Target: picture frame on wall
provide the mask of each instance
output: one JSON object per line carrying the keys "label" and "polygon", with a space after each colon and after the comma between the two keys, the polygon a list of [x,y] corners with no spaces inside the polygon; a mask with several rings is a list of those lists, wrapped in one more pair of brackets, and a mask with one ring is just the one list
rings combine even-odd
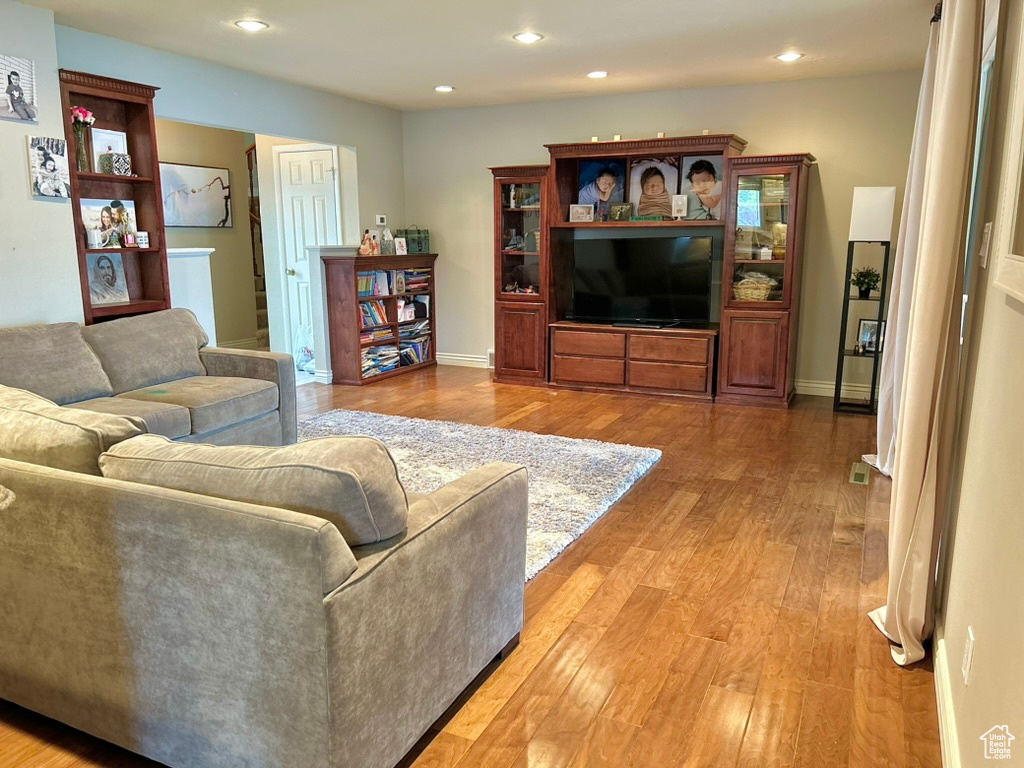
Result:
{"label": "picture frame on wall", "polygon": [[629,201],[636,206],[636,214],[641,217],[658,216],[669,218],[673,217],[672,198],[678,190],[679,178],[679,157],[662,157],[660,158],[644,158],[631,161],[629,173]]}
{"label": "picture frame on wall", "polygon": [[93,306],[127,302],[130,300],[121,253],[95,253],[87,254],[87,267],[90,297],[90,301]]}
{"label": "picture frame on wall", "polygon": [[228,228],[233,227],[231,207],[231,187],[230,170],[223,168],[160,162],[161,188],[165,227]]}
{"label": "picture frame on wall", "polygon": [[32,195],[38,198],[70,198],[70,181],[66,141],[62,139],[43,137],[28,136],[28,155]]}
{"label": "picture frame on wall", "polygon": [[861,319],[858,324],[857,343],[865,353],[881,353],[884,342],[885,321],[881,321],[881,326],[879,329],[879,320]]}
{"label": "picture frame on wall", "polygon": [[722,216],[723,182],[723,160],[721,155],[683,157],[681,170],[680,193],[688,197],[686,220],[720,220]]}
{"label": "picture frame on wall", "polygon": [[22,122],[38,123],[38,106],[35,64],[33,60],[0,53],[0,119]]}

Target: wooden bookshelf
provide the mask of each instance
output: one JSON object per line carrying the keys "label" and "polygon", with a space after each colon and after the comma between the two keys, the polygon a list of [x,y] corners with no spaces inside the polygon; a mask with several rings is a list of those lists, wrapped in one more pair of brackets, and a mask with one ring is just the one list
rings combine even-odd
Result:
{"label": "wooden bookshelf", "polygon": [[[322,256],[326,284],[332,380],[336,384],[363,385],[436,365],[435,282],[435,254],[399,256]],[[394,274],[407,270],[426,270],[426,287],[407,290],[395,290]],[[360,295],[360,276],[374,275],[374,281],[378,272],[390,277],[386,292]],[[426,316],[407,321],[399,319],[399,303],[414,301],[426,304]],[[394,367],[365,367],[366,357],[375,350],[397,363]],[[387,336],[379,339],[363,339],[362,333],[387,330]],[[383,318],[367,319],[363,311],[374,311],[378,313],[383,310]],[[412,335],[407,331],[424,320],[429,324]],[[410,343],[420,345],[415,351],[406,348]],[[372,306],[373,310],[363,309],[367,305]]]}
{"label": "wooden bookshelf", "polygon": [[[85,322],[89,324],[102,320],[162,310],[170,307],[169,282],[153,101],[158,88],[69,70],[60,70],[60,84],[68,152],[71,193]],[[72,106],[81,106],[91,111],[96,119],[93,128],[125,132],[134,176],[121,176],[78,170],[75,162],[77,145],[70,114]],[[135,208],[135,229],[149,233],[151,247],[88,248],[85,228],[81,215],[82,199],[133,201]],[[94,304],[91,299],[89,273],[90,263],[100,254],[121,254],[129,302]]]}

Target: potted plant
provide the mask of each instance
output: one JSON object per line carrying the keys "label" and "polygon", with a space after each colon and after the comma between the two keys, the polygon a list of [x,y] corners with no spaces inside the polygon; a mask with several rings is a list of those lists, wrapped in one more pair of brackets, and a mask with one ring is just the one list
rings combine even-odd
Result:
{"label": "potted plant", "polygon": [[851,282],[858,287],[860,299],[868,299],[872,291],[878,287],[881,279],[880,273],[875,269],[871,267],[865,267],[854,270],[852,275]]}

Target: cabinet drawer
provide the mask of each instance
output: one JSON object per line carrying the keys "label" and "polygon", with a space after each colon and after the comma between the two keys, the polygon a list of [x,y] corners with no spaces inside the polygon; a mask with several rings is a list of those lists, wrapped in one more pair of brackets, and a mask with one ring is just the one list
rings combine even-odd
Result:
{"label": "cabinet drawer", "polygon": [[710,339],[705,337],[697,338],[691,338],[656,336],[633,334],[630,339],[630,351],[629,356],[631,360],[646,360],[679,363],[708,364]]}
{"label": "cabinet drawer", "polygon": [[625,360],[613,360],[577,357],[560,356],[556,355],[554,359],[554,381],[559,382],[567,382],[597,384],[621,385],[625,384]]}
{"label": "cabinet drawer", "polygon": [[631,361],[629,365],[629,386],[702,393],[707,392],[707,383],[708,369],[706,365],[696,365]]}
{"label": "cabinet drawer", "polygon": [[625,353],[625,333],[605,333],[578,331],[572,331],[557,329],[554,332],[554,355],[575,355],[624,358]]}

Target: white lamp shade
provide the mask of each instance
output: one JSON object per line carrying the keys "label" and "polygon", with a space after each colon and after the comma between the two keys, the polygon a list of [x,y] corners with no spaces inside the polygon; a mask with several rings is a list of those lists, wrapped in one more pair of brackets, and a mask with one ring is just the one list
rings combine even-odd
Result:
{"label": "white lamp shade", "polygon": [[887,242],[892,240],[892,227],[896,193],[896,187],[855,187],[854,192],[849,237],[849,241]]}

